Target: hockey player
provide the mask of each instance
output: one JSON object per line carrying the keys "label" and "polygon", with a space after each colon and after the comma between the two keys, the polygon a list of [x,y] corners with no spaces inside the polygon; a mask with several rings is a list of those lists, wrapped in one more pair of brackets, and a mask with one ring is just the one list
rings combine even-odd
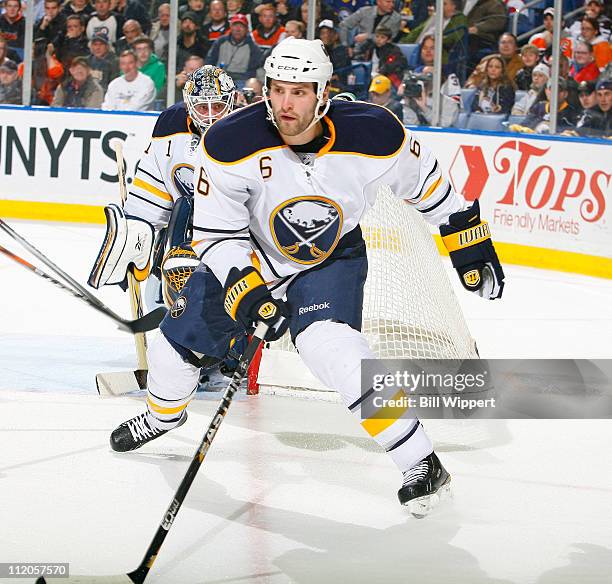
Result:
{"label": "hockey player", "polygon": [[[122,424],[111,434],[111,447],[118,451],[133,450],[183,423],[202,360],[222,359],[237,330],[250,328],[255,321],[264,320],[270,325],[270,339],[278,338],[287,327],[304,363],[326,386],[337,389],[348,408],[356,414],[372,398],[373,390],[360,394],[360,367],[362,359],[375,358],[360,330],[367,255],[358,221],[373,204],[379,187],[388,184],[396,196],[415,206],[429,222],[438,225],[464,287],[490,300],[501,297],[504,276],[485,223],[480,220],[478,201],[469,207],[444,177],[434,156],[388,110],[371,104],[328,100],[328,85],[333,68],[321,42],[289,38],[276,46],[265,63],[265,101],[249,106],[214,125],[204,137],[195,170],[194,248],[203,260],[177,299],[149,348],[150,382],[148,411]],[[398,494],[401,504],[417,504],[416,509],[426,509],[449,486],[450,476],[440,462],[419,421],[404,409],[387,418],[375,415],[360,421],[365,430],[386,450],[405,478]]]}
{"label": "hockey player", "polygon": [[[183,87],[184,102],[180,102],[162,112],[156,122],[150,142],[140,160],[123,209],[116,205],[106,206],[107,230],[105,239],[89,279],[90,285],[98,289],[101,285],[124,284],[128,268],[133,265],[137,281],[142,281],[149,277],[155,232],[157,234],[157,253],[163,256],[166,240],[170,249],[161,266],[164,300],[170,306],[188,277],[199,262],[190,247],[181,243],[190,242],[193,200],[193,177],[195,158],[202,135],[212,124],[232,111],[236,94],[236,87],[231,77],[221,69],[207,64],[193,72]],[[161,256],[153,264],[160,263]]]}

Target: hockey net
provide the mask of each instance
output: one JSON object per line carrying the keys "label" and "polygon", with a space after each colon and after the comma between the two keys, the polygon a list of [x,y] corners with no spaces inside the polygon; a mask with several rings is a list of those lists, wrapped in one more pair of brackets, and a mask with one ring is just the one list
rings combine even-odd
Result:
{"label": "hockey net", "polygon": [[[369,266],[365,289],[362,330],[375,354],[380,358],[447,359],[477,358],[476,345],[470,334],[428,226],[419,214],[408,204],[394,197],[389,188],[379,189],[375,206],[364,216],[361,225],[367,247]],[[336,401],[336,394],[321,384],[304,365],[287,334],[279,340],[264,347],[256,376],[252,374],[248,393],[278,393]]]}

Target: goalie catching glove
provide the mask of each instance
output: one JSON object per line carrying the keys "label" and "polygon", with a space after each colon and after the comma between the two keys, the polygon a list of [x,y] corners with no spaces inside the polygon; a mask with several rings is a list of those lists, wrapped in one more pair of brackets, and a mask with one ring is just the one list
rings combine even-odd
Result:
{"label": "goalie catching glove", "polygon": [[246,330],[250,331],[257,322],[262,321],[269,325],[269,329],[266,337],[266,341],[274,341],[281,337],[288,328],[288,310],[285,302],[273,298],[258,271],[252,267],[248,267],[241,270],[235,267],[230,271],[224,287],[224,308],[232,319],[242,324]]}
{"label": "goalie catching glove", "polygon": [[458,271],[463,286],[468,290],[476,293],[483,298],[494,299],[501,297],[504,285],[504,274],[491,240],[489,227],[487,222],[480,219],[479,201],[477,199],[469,209],[454,213],[449,216],[448,224],[440,226],[440,231],[444,245],[449,252],[453,267]]}
{"label": "goalie catching glove", "polygon": [[167,306],[170,308],[179,296],[181,291],[189,278],[199,265],[199,260],[197,255],[188,243],[184,243],[180,245],[171,248],[162,260],[161,267],[163,294],[164,300]]}
{"label": "goalie catching glove", "polygon": [[146,221],[135,217],[127,216],[119,206],[112,204],[104,208],[107,222],[106,233],[103,243],[88,280],[89,285],[97,289],[104,285],[118,284],[125,290],[127,286],[127,275],[129,269],[137,281],[143,281],[148,277],[150,269],[150,258],[154,240],[154,227]]}

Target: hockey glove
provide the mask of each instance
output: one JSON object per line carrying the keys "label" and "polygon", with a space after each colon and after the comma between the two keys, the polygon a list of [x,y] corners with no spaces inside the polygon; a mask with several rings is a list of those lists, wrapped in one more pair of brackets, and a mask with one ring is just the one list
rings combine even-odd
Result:
{"label": "hockey glove", "polygon": [[266,337],[266,341],[274,341],[281,337],[288,328],[288,309],[285,301],[273,299],[260,274],[255,268],[249,266],[241,270],[235,267],[230,270],[224,289],[224,308],[231,318],[242,324],[248,332],[256,322],[265,321],[270,327]]}
{"label": "hockey glove", "polygon": [[88,284],[97,289],[104,285],[118,284],[125,290],[127,286],[127,271],[132,271],[137,281],[143,281],[148,277],[150,268],[150,258],[154,240],[154,228],[146,221],[136,217],[127,216],[119,206],[112,204],[104,208],[107,222],[106,235],[89,277]]}
{"label": "hockey glove", "polygon": [[504,285],[504,274],[491,240],[489,227],[487,222],[480,219],[479,201],[477,199],[469,209],[454,213],[449,216],[448,224],[440,226],[440,231],[444,245],[449,252],[453,267],[458,271],[461,282],[466,289],[475,293],[484,298],[491,299],[501,298]]}

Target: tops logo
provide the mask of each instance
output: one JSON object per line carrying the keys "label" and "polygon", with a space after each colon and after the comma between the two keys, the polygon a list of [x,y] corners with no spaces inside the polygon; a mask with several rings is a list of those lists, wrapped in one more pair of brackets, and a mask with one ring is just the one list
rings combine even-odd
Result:
{"label": "tops logo", "polygon": [[[496,200],[496,204],[513,206],[524,202],[529,209],[566,212],[574,200],[578,205],[580,217],[587,223],[594,223],[601,219],[604,214],[606,206],[605,192],[611,181],[612,175],[601,170],[589,171],[582,168],[573,168],[556,160],[556,151],[551,152],[552,147],[540,148],[529,143],[518,140],[509,140],[504,142],[494,151],[490,161],[487,155],[480,146],[461,145],[450,167],[450,174],[455,188],[468,200],[474,200],[482,195],[488,184],[494,183],[495,195],[499,192],[503,193],[502,197]],[[503,175],[509,177],[504,187],[501,183]]]}

